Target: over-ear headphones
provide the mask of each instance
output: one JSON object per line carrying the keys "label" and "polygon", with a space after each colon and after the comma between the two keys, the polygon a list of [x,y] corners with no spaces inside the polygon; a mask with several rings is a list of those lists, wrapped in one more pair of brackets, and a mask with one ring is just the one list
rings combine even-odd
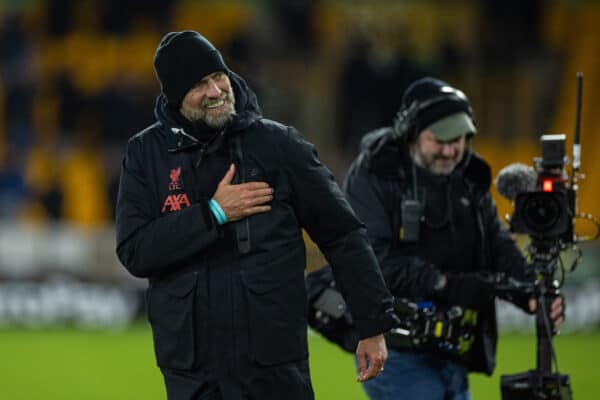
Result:
{"label": "over-ear headphones", "polygon": [[415,99],[408,103],[408,95],[414,87],[414,84],[408,88],[403,97],[402,107],[397,113],[394,119],[393,128],[397,140],[402,140],[411,141],[415,139],[418,132],[424,126],[418,126],[417,119],[422,113],[437,104],[444,102],[457,112],[462,111],[467,112],[473,120],[473,113],[469,102],[465,94],[460,90],[453,88],[446,84],[436,88],[436,93],[423,100]]}

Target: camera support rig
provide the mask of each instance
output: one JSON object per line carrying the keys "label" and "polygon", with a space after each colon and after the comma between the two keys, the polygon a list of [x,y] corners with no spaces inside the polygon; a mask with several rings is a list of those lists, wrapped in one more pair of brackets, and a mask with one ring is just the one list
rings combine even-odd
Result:
{"label": "camera support rig", "polygon": [[[501,376],[500,386],[503,400],[529,400],[533,399],[556,400],[572,400],[572,395],[569,376],[558,372],[558,365],[552,342],[552,336],[556,333],[551,325],[549,314],[552,301],[559,293],[558,283],[554,280],[554,276],[561,251],[561,245],[557,240],[533,238],[530,248],[530,253],[533,259],[531,265],[537,276],[536,283],[529,289],[525,287],[525,292],[531,292],[537,302],[536,317],[537,363],[536,369],[517,374]],[[556,372],[552,373],[552,364],[554,360]]]}

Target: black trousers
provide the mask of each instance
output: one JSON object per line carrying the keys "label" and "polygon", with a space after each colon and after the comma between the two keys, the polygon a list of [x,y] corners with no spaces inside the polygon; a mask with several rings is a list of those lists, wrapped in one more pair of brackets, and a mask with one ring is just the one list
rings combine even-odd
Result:
{"label": "black trousers", "polygon": [[229,377],[225,376],[217,377],[202,370],[192,370],[188,371],[167,369],[162,369],[168,400],[310,400],[314,400],[314,395],[310,379],[308,360],[301,360],[296,362],[266,367],[248,364],[243,367],[238,377]]}

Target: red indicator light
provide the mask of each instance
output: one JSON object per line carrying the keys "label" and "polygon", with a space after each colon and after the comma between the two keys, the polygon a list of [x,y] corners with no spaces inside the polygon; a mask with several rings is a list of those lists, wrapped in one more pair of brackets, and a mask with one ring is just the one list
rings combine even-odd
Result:
{"label": "red indicator light", "polygon": [[542,184],[542,188],[543,192],[552,192],[553,190],[553,184],[552,180],[546,179],[548,180],[543,180]]}

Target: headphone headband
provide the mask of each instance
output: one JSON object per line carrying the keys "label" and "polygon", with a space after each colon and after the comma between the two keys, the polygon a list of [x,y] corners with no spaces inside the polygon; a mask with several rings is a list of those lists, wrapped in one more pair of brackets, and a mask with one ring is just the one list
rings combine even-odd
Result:
{"label": "headphone headband", "polygon": [[448,86],[444,86],[440,88],[440,94],[422,101],[415,99],[409,105],[403,104],[403,106],[395,116],[393,128],[397,139],[408,139],[412,140],[416,134],[416,122],[417,116],[425,110],[437,104],[445,101],[449,101],[466,105],[467,112],[472,118],[472,110],[465,94],[461,91]]}

